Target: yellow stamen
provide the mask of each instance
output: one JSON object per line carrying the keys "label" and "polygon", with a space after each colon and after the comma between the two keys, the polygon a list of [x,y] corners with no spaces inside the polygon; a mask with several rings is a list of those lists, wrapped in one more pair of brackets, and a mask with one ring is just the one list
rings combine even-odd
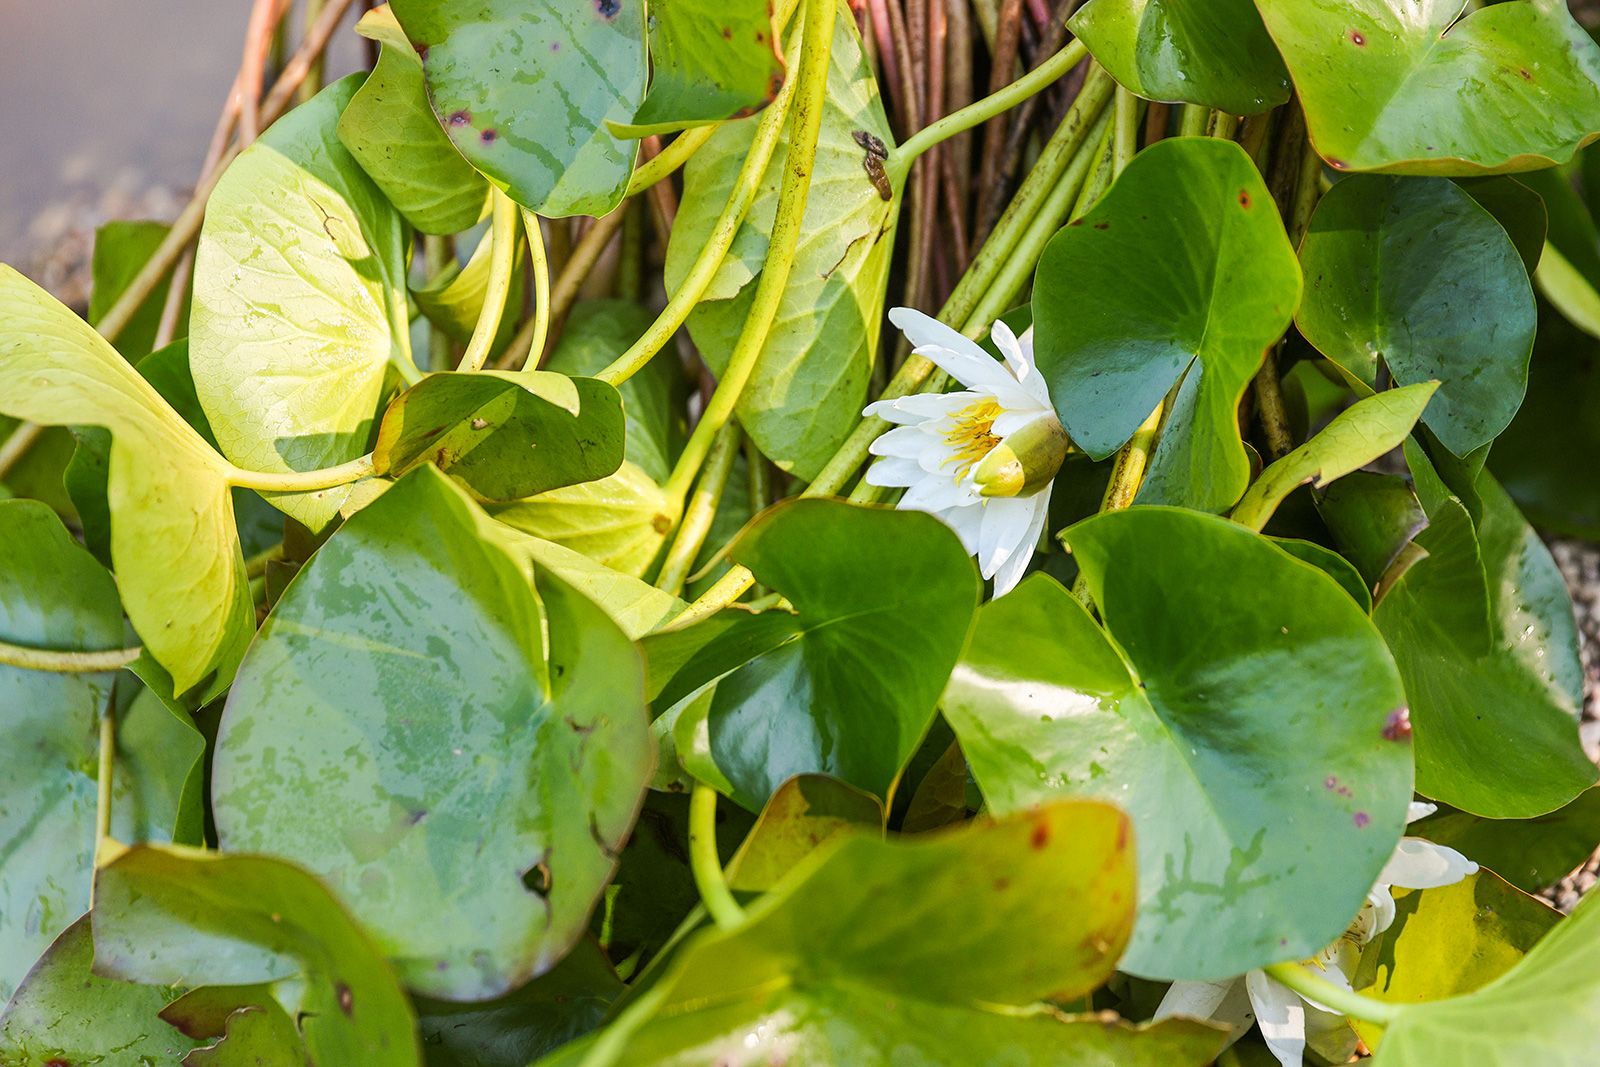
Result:
{"label": "yellow stamen", "polygon": [[954,416],[955,426],[944,436],[953,453],[944,461],[943,467],[956,464],[955,478],[959,481],[977,464],[983,460],[1001,439],[992,433],[992,424],[1004,411],[994,399],[981,399],[961,410]]}

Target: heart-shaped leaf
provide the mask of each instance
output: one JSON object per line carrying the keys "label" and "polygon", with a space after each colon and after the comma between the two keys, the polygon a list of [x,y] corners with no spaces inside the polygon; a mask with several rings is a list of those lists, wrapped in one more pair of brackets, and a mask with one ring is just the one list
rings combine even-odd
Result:
{"label": "heart-shaped leaf", "polygon": [[108,1062],[105,1056],[112,1050],[131,1064],[173,1064],[197,1044],[158,1017],[176,991],[161,985],[146,985],[103,978],[90,971],[95,954],[87,915],[67,927],[32,968],[0,1016],[0,1062],[9,1067],[67,1067]]}
{"label": "heart-shaped leaf", "polygon": [[1057,234],[1046,247],[1037,271],[1033,298],[1035,359],[1050,385],[1051,400],[1074,442],[1097,460],[1120,449],[1176,384],[1177,388],[1139,497],[1142,503],[1171,503],[1218,512],[1234,503],[1247,484],[1250,467],[1238,429],[1236,407],[1269,346],[1281,336],[1300,297],[1300,277],[1294,254],[1263,181],[1247,154],[1235,144],[1211,138],[1178,138],[1159,142],[1136,157],[1094,209]]}
{"label": "heart-shaped leaf", "polygon": [[1404,678],[1414,732],[1418,791],[1456,807],[1490,818],[1529,818],[1560,808],[1596,781],[1596,769],[1584,754],[1577,732],[1576,636],[1560,578],[1543,547],[1490,476],[1480,476],[1473,488],[1484,512],[1476,525],[1463,500],[1449,493],[1418,446],[1408,442],[1406,452],[1430,525],[1415,540],[1428,554],[1404,573],[1381,600],[1374,613]]}
{"label": "heart-shaped leaf", "polygon": [[1412,826],[1410,833],[1458,850],[1491,870],[1522,891],[1533,892],[1553,885],[1583,864],[1600,846],[1600,789],[1590,788],[1559,810],[1530,820],[1487,819],[1461,811],[1442,811]]}
{"label": "heart-shaped leaf", "polygon": [[[826,94],[808,200],[790,277],[756,367],[738,406],[739,421],[764,454],[803,480],[813,478],[859,421],[876,352],[903,176],[894,164],[893,136],[853,18],[836,19]],[[779,141],[752,207],[716,277],[687,321],[692,339],[713,370],[721,373],[745,324],[765,259],[787,156],[787,138]],[[722,126],[694,155],[685,169],[683,200],[669,242],[664,278],[669,293],[677,290],[708,239],[749,152],[757,119]]]}
{"label": "heart-shaped leaf", "polygon": [[558,489],[504,505],[490,506],[491,513],[500,521],[516,529],[575,551],[602,565],[634,578],[644,574],[656,557],[667,532],[672,528],[671,509],[660,486],[634,464],[626,461],[612,476]]}
{"label": "heart-shaped leaf", "polygon": [[495,997],[553,966],[583,932],[650,775],[653,747],[647,728],[638,653],[603,611],[505,542],[499,528],[437,472],[423,467],[356,514],[317,552],[270,614],[232,690],[219,728],[213,774],[213,802],[219,839],[225,850],[261,850],[297,861],[320,875],[359,915],[414,990],[454,1000]]}
{"label": "heart-shaped leaf", "polygon": [[482,217],[488,198],[488,184],[457,151],[431,109],[424,80],[422,61],[386,5],[367,12],[356,26],[357,33],[382,45],[377,64],[344,108],[336,128],[340,141],[406,219],[423,233],[453,234],[471,227]]}
{"label": "heart-shaped leaf", "polygon": [[984,609],[971,644],[942,705],[991,808],[1006,813],[1063,795],[1101,797],[1123,806],[1133,818],[1140,855],[1140,916],[1122,969],[1154,978],[1224,979],[1277,960],[1308,956],[1340,936],[1400,837],[1411,789],[1410,746],[1385,737],[1385,727],[1405,699],[1395,667],[1371,622],[1332,579],[1231,522],[1180,510],[1137,508],[1085,520],[1064,534],[1107,623],[1105,630],[1054,580],[1040,575]]}
{"label": "heart-shaped leaf", "polygon": [[1312,142],[1334,168],[1416,174],[1467,174],[1534,170],[1566,159],[1600,132],[1600,49],[1570,15],[1563,0],[1519,0],[1465,12],[1460,0],[1256,0],[1256,4],[1286,63],[1304,107]]}
{"label": "heart-shaped leaf", "polygon": [[1381,363],[1399,384],[1441,383],[1422,421],[1458,456],[1493,440],[1510,422],[1523,398],[1537,317],[1533,296],[1520,255],[1500,224],[1455,183],[1444,180],[1356,176],[1337,183],[1318,205],[1299,253],[1308,288],[1295,322],[1308,341],[1368,390],[1376,386]]}
{"label": "heart-shaped leaf", "polygon": [[503,372],[436,373],[395,397],[385,412],[373,453],[376,472],[397,477],[430,462],[470,488],[481,499],[506,503],[560,487],[606,477],[618,469],[623,459],[625,427],[621,401],[616,388],[595,378],[574,378],[548,371]]}
{"label": "heart-shaped leaf", "polygon": [[1592,1020],[1600,1009],[1600,973],[1593,965],[1595,950],[1600,944],[1600,894],[1593,894],[1581,902],[1570,918],[1545,935],[1521,961],[1493,982],[1467,995],[1406,1006],[1386,1031],[1373,1067],[1431,1067],[1446,1063],[1470,1063],[1477,1067],[1525,1067],[1535,1063],[1552,1067],[1582,1067],[1592,1061],[1594,1045]]}
{"label": "heart-shaped leaf", "polygon": [[637,144],[617,139],[607,124],[630,121],[644,96],[646,15],[644,0],[588,0],[567,4],[530,4],[520,0],[392,0],[390,6],[421,59],[432,105],[451,140],[470,163],[522,205],[546,216],[603,215],[620,203],[632,166]]}
{"label": "heart-shaped leaf", "polygon": [[1211,0],[1203,5],[1175,0],[1089,0],[1068,23],[1071,30],[1122,86],[1147,99],[1200,104],[1238,115],[1256,114],[1288,101],[1290,90],[1288,73],[1251,0]]}
{"label": "heart-shaped leaf", "polygon": [[[62,674],[0,666],[0,738],[0,930],[0,1001],[9,996],[29,965],[88,903],[95,839],[100,721],[112,697],[112,674]],[[0,639],[18,645],[74,651],[99,651],[119,646],[124,630],[112,577],[78,545],[47,506],[32,500],[0,502]],[[204,749],[199,733],[144,690],[117,709],[117,757],[113,767],[112,830],[125,839],[168,841],[179,823],[185,782]]]}
{"label": "heart-shaped leaf", "polygon": [[[313,1067],[337,1067],[357,1063],[379,1067],[420,1067],[421,1055],[413,1013],[393,971],[372,941],[313,876],[290,864],[265,856],[229,855],[177,847],[136,846],[115,857],[97,872],[92,916],[95,973],[113,978],[167,986],[271,986],[271,994],[295,1022]],[[260,990],[239,990],[244,1004]]]}
{"label": "heart-shaped leaf", "polygon": [[769,104],[783,84],[785,66],[777,48],[770,0],[657,0],[649,6],[649,38],[652,74],[649,91],[630,125],[613,124],[613,131],[639,137],[750,115]]}
{"label": "heart-shaped leaf", "polygon": [[[892,843],[858,835],[809,857],[752,908],[740,928],[702,932],[680,952],[669,971],[601,1034],[604,1055],[591,1042],[564,1050],[541,1067],[709,1063],[731,1047],[755,1061],[922,1067],[980,1063],[1205,1065],[1219,1048],[1221,1035],[1191,1022],[1170,1022],[1146,1031],[1027,1007],[1043,997],[1068,998],[1099,985],[1109,975],[1132,922],[1133,868],[1126,818],[1110,805],[1070,801],[990,824]],[[884,908],[884,901],[917,899],[915,909]]]}
{"label": "heart-shaped leaf", "polygon": [[[337,138],[336,123],[362,81],[354,75],[332,85],[276,123],[234,161],[211,194],[196,257],[190,359],[196,390],[225,456],[246,469],[275,472],[316,469],[346,462],[366,453],[385,378],[392,366],[412,376],[405,283],[406,223]],[[310,494],[274,494],[271,499],[282,511],[316,531],[329,523],[349,494],[348,486]]]}
{"label": "heart-shaped leaf", "polygon": [[1402,446],[1438,385],[1430,382],[1382,392],[1357,402],[1332,420],[1329,425],[1300,447],[1266,468],[1233,510],[1233,520],[1260,532],[1279,505],[1294,489],[1309,482],[1321,488]]}
{"label": "heart-shaped leaf", "polygon": [[49,425],[101,426],[112,433],[108,486],[112,558],[125,611],[150,653],[171,673],[177,692],[186,692],[214,672],[225,686],[252,630],[253,615],[228,487],[230,467],[109,344],[73,313],[11,268],[0,265],[0,303],[7,311],[0,325],[0,413]]}
{"label": "heart-shaped leaf", "polygon": [[730,557],[750,568],[761,583],[783,594],[795,609],[754,615],[733,611],[686,628],[646,639],[658,712],[711,685],[715,691],[697,707],[697,724],[679,723],[679,731],[703,732],[709,758],[739,804],[758,812],[778,786],[797,773],[822,772],[883,798],[929,728],[940,692],[966,640],[981,589],[976,570],[956,535],[940,521],[924,513],[892,511],[821,499],[800,499],[764,511],[731,547]]}

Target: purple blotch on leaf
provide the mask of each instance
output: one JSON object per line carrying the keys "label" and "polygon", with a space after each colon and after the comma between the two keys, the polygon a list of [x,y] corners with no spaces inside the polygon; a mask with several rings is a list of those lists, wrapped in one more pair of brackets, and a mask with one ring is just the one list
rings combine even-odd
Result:
{"label": "purple blotch on leaf", "polygon": [[452,127],[461,127],[469,124],[471,120],[471,113],[464,109],[455,112],[450,115],[447,121]]}
{"label": "purple blotch on leaf", "polygon": [[622,7],[621,0],[595,0],[595,9],[601,17],[608,20],[614,19],[620,12]]}
{"label": "purple blotch on leaf", "polygon": [[1369,825],[1371,820],[1369,814],[1364,811],[1357,811],[1352,816],[1354,824],[1357,828],[1364,828]]}

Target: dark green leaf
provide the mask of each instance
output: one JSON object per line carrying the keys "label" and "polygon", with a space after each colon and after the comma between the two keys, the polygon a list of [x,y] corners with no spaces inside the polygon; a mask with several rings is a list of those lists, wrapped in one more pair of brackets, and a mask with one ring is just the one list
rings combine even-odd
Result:
{"label": "dark green leaf", "polygon": [[1439,179],[1412,180],[1362,176],[1340,181],[1319,204],[1300,252],[1308,293],[1295,320],[1303,335],[1323,354],[1370,389],[1376,387],[1381,363],[1399,384],[1441,383],[1422,420],[1454,452],[1460,456],[1492,440],[1511,422],[1524,393],[1537,316],[1531,289],[1518,251],[1498,222],[1455,183]]}
{"label": "dark green leaf", "polygon": [[619,204],[631,170],[637,144],[617,139],[606,123],[629,121],[644,97],[646,17],[644,0],[593,0],[561,5],[531,5],[521,0],[393,0],[391,8],[421,58],[433,109],[462,156],[520,204],[546,216],[603,215]]}
{"label": "dark green leaf", "polygon": [[1380,581],[1427,523],[1427,517],[1410,486],[1402,477],[1369,472],[1356,472],[1333,483],[1317,502],[1317,507],[1342,555],[1356,566],[1369,589],[1375,589]]}
{"label": "dark green leaf", "polygon": [[1527,273],[1532,276],[1539,265],[1545,244],[1548,227],[1548,212],[1542,197],[1524,182],[1508,175],[1482,178],[1458,179],[1456,183],[1501,224],[1517,249]]}
{"label": "dark green leaf", "polygon": [[1470,174],[1526,171],[1567,160],[1600,129],[1600,50],[1570,15],[1563,0],[1517,0],[1463,13],[1462,0],[1256,0],[1256,4],[1288,67],[1305,110],[1316,149],[1336,168],[1416,174]]}
{"label": "dark green leaf", "polygon": [[1176,385],[1176,392],[1139,499],[1145,503],[1174,503],[1218,512],[1236,502],[1248,482],[1249,465],[1234,412],[1268,345],[1280,337],[1300,296],[1299,267],[1257,168],[1237,145],[1215,139],[1179,138],[1158,143],[1139,155],[1092,211],[1055,236],[1044,251],[1034,283],[1035,355],[1060,418],[1076,444],[1098,460],[1118,450]]}
{"label": "dark green leaf", "polygon": [[646,639],[653,674],[670,662],[672,694],[655,700],[659,711],[707,685],[716,686],[712,698],[702,703],[700,724],[679,721],[680,752],[688,729],[702,732],[709,759],[725,778],[735,801],[757,812],[780,784],[797,773],[824,772],[883,798],[929,727],[940,693],[966,639],[981,590],[976,571],[955,533],[930,515],[807,499],[781,503],[762,514],[732,547],[730,555],[793,604],[794,614],[776,611],[754,616],[733,612],[689,628]]}
{"label": "dark green leaf", "polygon": [[481,499],[506,503],[560,487],[607,477],[622,463],[625,429],[621,400],[615,388],[599,380],[544,371],[435,373],[396,397],[385,412],[373,453],[376,472],[397,477],[430,462],[464,484]]}
{"label": "dark green leaf", "polygon": [[323,877],[358,914],[413,988],[432,995],[468,999],[498,996],[555,964],[583,931],[649,777],[651,754],[638,653],[603,612],[552,575],[536,569],[463,494],[435,471],[423,467],[355,515],[319,550],[269,616],[232,690],[217,738],[212,794],[219,839],[225,850],[261,850],[297,861]]}
{"label": "dark green leaf", "polygon": [[1288,554],[1313,566],[1327,574],[1337,582],[1365,612],[1370,613],[1373,605],[1372,592],[1366,585],[1360,573],[1355,566],[1333,550],[1313,542],[1292,538],[1268,537],[1270,541]]}
{"label": "dark green leaf", "polygon": [[644,102],[630,125],[612,127],[631,136],[645,136],[749,115],[768,105],[783,84],[785,66],[777,47],[770,0],[656,0],[650,6],[649,33],[652,79]]}
{"label": "dark green leaf", "polygon": [[1112,800],[1132,813],[1140,855],[1140,919],[1122,969],[1149,977],[1220,980],[1280,959],[1308,956],[1340,936],[1398,841],[1411,792],[1410,746],[1384,735],[1404,697],[1394,665],[1370,621],[1333,580],[1233,523],[1180,510],[1137,508],[1083,521],[1065,534],[1107,624],[1103,632],[1077,600],[1047,576],[1030,578],[1018,591],[989,605],[942,705],[991,807],[1004,813],[1067,794]]}
{"label": "dark green leaf", "polygon": [[[92,262],[92,283],[88,313],[89,322],[97,324],[123,293],[168,234],[170,227],[162,222],[114,220],[96,230]],[[164,307],[172,273],[168,270],[117,337],[116,347],[131,362],[136,362],[151,351]],[[186,298],[180,323],[187,320],[187,302]]]}
{"label": "dark green leaf", "polygon": [[1288,101],[1290,90],[1288,73],[1251,0],[1215,0],[1198,4],[1172,0],[1091,0],[1069,21],[1069,29],[1085,43],[1098,61],[1125,87],[1147,99],[1200,104],[1238,115],[1256,114]]}

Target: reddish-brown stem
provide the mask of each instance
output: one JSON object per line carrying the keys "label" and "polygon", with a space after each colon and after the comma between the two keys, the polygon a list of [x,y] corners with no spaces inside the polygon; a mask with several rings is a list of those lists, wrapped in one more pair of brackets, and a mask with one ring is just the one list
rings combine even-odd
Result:
{"label": "reddish-brown stem", "polygon": [[[977,192],[977,216],[981,221],[975,238],[980,241],[987,235],[999,213],[998,209],[1002,194],[999,185],[1009,115],[1001,113],[985,125]],[[1000,10],[996,45],[991,67],[989,91],[992,95],[1014,80],[1021,25],[1022,0],[1004,0]]]}

